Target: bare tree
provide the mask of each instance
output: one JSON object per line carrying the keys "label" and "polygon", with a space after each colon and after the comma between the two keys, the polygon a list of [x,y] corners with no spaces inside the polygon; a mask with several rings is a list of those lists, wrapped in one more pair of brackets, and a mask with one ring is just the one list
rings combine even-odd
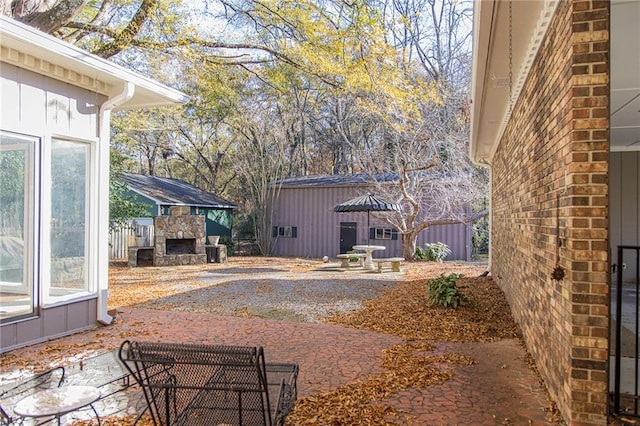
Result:
{"label": "bare tree", "polygon": [[376,173],[393,172],[397,178],[393,183],[376,183],[376,191],[399,203],[403,212],[386,215],[387,220],[401,231],[404,257],[414,258],[417,237],[420,232],[434,225],[471,222],[477,215],[472,214],[472,206],[486,194],[486,182],[474,179],[478,176],[467,154],[469,127],[468,86],[470,71],[471,4],[452,0],[391,0],[378,3],[386,18],[389,37],[402,54],[406,79],[417,85],[421,81],[429,82],[435,90],[435,99],[424,98],[408,103],[398,99],[371,99],[379,107],[375,110],[379,117],[377,130],[368,149],[360,151],[359,156],[363,169],[373,177]]}
{"label": "bare tree", "polygon": [[286,176],[287,162],[287,143],[286,130],[280,126],[274,126],[268,118],[255,116],[248,112],[237,121],[238,140],[236,150],[242,154],[237,156],[235,166],[249,202],[249,207],[252,211],[256,240],[262,255],[270,255],[273,248],[272,230],[275,212],[274,208],[280,192],[280,187],[276,183]]}
{"label": "bare tree", "polygon": [[[385,133],[386,144],[381,144],[375,149],[361,153],[360,159],[363,167],[370,175],[375,188],[375,192],[401,205],[403,211],[384,214],[385,219],[398,230],[402,237],[403,257],[413,258],[416,250],[416,241],[419,233],[431,226],[458,223],[470,223],[474,218],[471,207],[483,194],[484,186],[474,179],[474,167],[466,153],[466,139],[460,135],[451,134],[446,128],[445,124],[430,123],[430,128],[419,128],[409,133],[388,129]],[[382,180],[376,178],[381,173],[388,173],[391,169],[393,178]]]}

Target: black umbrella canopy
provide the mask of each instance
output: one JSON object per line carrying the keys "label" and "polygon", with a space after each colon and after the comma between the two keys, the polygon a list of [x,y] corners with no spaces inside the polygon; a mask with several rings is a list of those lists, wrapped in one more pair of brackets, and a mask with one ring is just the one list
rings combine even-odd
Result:
{"label": "black umbrella canopy", "polygon": [[[369,213],[372,211],[401,211],[400,207],[397,203],[393,203],[371,193],[351,199],[337,205],[334,208],[335,212],[367,212],[367,230],[370,226]],[[367,238],[367,244],[369,244],[369,238]]]}
{"label": "black umbrella canopy", "polygon": [[371,193],[368,194],[351,199],[337,205],[336,205],[334,210],[337,212],[352,212],[385,211],[400,211],[400,205],[393,203]]}

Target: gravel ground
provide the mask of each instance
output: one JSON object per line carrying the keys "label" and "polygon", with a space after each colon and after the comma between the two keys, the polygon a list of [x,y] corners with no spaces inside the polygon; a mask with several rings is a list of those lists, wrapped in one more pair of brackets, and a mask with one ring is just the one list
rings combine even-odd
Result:
{"label": "gravel ground", "polygon": [[122,265],[112,264],[110,287],[110,307],[133,306],[154,309],[167,309],[233,316],[253,317],[304,322],[321,322],[328,316],[360,310],[365,300],[371,299],[392,288],[398,283],[407,280],[405,272],[395,273],[389,270],[382,273],[364,271],[360,268],[354,267],[344,270],[332,263],[327,264],[303,259],[233,258],[225,265],[183,266],[169,270],[165,268],[128,268]]}

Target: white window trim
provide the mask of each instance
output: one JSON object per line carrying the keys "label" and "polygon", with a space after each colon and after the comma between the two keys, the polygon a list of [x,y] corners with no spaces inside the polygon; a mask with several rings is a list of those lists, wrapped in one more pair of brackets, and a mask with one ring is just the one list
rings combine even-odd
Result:
{"label": "white window trim", "polygon": [[25,184],[25,188],[32,188],[32,192],[26,200],[24,221],[29,224],[31,232],[23,247],[23,254],[27,259],[24,272],[26,276],[26,286],[19,286],[28,292],[31,302],[31,312],[23,315],[16,315],[15,318],[7,318],[3,324],[33,318],[39,314],[38,309],[40,302],[38,264],[40,259],[39,240],[40,224],[38,218],[38,213],[40,206],[39,202],[41,190],[40,180],[41,150],[43,143],[42,137],[18,131],[11,128],[1,128],[0,133],[7,135],[12,135],[19,139],[21,138],[32,142],[32,152],[30,156],[26,156],[28,163],[27,168],[29,172]]}
{"label": "white window trim", "polygon": [[[43,176],[47,177],[46,181],[48,186],[42,193],[42,227],[40,238],[42,244],[41,279],[40,294],[43,308],[49,308],[73,302],[96,298],[98,294],[94,262],[91,261],[97,252],[97,243],[98,239],[97,230],[97,170],[96,162],[97,156],[97,139],[92,140],[70,137],[66,135],[55,134],[46,136],[46,141],[43,145]],[[88,223],[86,227],[84,264],[85,276],[85,289],[57,296],[52,294],[58,292],[58,287],[53,287],[51,280],[51,244],[50,240],[51,230],[52,205],[51,190],[52,177],[51,148],[54,140],[86,144],[89,146],[87,172],[87,180],[85,212]]]}
{"label": "white window trim", "polygon": [[[393,233],[394,229],[392,228],[384,228],[374,227],[374,239],[379,240],[392,240],[393,238]],[[389,235],[387,239],[385,236],[385,231],[389,231]],[[382,236],[378,236],[378,231],[381,231]]]}

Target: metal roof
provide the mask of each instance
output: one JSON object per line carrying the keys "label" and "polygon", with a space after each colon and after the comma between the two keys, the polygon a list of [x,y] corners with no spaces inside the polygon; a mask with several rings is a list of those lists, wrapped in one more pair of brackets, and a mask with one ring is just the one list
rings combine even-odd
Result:
{"label": "metal roof", "polygon": [[274,183],[274,185],[280,185],[283,187],[297,187],[320,186],[359,186],[371,184],[373,179],[377,182],[392,182],[398,179],[397,173],[384,173],[371,176],[366,174],[332,175],[320,175],[304,176],[290,177]]}
{"label": "metal roof", "polygon": [[123,178],[131,190],[149,198],[153,200],[160,205],[182,205],[198,207],[228,209],[234,209],[238,207],[236,204],[203,190],[188,183],[178,179],[149,176],[140,174],[126,173]]}

